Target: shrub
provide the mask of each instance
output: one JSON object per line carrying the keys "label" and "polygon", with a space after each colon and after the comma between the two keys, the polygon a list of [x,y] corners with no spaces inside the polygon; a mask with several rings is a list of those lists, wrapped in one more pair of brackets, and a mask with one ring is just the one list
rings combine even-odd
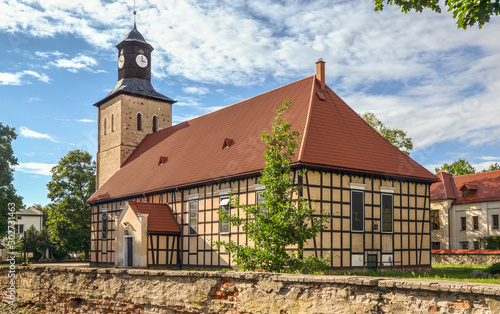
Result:
{"label": "shrub", "polygon": [[495,274],[500,273],[500,263],[496,263],[492,265],[488,268],[488,272],[492,274]]}

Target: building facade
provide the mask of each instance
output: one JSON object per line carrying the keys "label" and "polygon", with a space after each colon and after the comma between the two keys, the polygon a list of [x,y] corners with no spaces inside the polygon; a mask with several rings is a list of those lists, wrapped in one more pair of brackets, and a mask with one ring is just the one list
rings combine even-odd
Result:
{"label": "building facade", "polygon": [[480,249],[480,238],[491,236],[500,236],[500,226],[499,222],[500,212],[500,171],[496,171],[457,176],[453,176],[443,170],[437,175],[439,182],[434,183],[431,188],[431,215],[432,249]]}
{"label": "building facade", "polygon": [[[103,100],[97,103],[100,128],[109,127],[110,114],[118,116],[118,109],[107,112],[105,107],[119,108],[127,101],[127,115],[113,132],[115,138],[129,138],[130,145],[118,140],[108,146],[100,144],[98,152],[98,190],[88,201],[92,206],[91,263],[98,265],[137,267],[235,267],[229,253],[212,248],[213,241],[226,240],[251,245],[243,231],[219,219],[219,210],[226,210],[232,214],[242,215],[230,207],[229,197],[237,196],[243,204],[257,204],[262,201],[261,192],[265,187],[259,184],[260,173],[265,166],[263,155],[265,144],[259,139],[262,132],[270,130],[277,109],[286,98],[294,104],[283,116],[293,127],[301,129],[300,144],[292,161],[293,176],[296,184],[303,186],[303,196],[310,200],[316,215],[326,215],[327,222],[319,235],[305,245],[304,255],[328,256],[332,269],[375,267],[430,267],[431,234],[430,225],[430,185],[437,180],[431,173],[393,146],[374,130],[325,84],[325,63],[320,59],[316,64],[316,74],[200,117],[172,126],[170,119],[173,100],[154,91],[148,75],[142,76],[131,70],[126,85],[120,75],[117,87]],[[151,54],[140,50],[148,44],[135,28],[119,46],[119,71],[130,60],[130,67],[151,66]],[[154,126],[152,112],[163,112],[164,125]],[[109,133],[100,129],[98,143],[104,143]],[[129,85],[151,87],[147,89],[132,89]],[[308,169],[305,175],[299,175],[301,169]],[[128,55],[120,49],[133,51]],[[113,146],[117,148],[112,152],[107,148]]]}
{"label": "building facade", "polygon": [[16,213],[17,217],[17,223],[15,224],[16,234],[22,234],[26,231],[33,225],[39,232],[43,226],[43,213],[35,208],[31,207],[25,209],[21,209]]}

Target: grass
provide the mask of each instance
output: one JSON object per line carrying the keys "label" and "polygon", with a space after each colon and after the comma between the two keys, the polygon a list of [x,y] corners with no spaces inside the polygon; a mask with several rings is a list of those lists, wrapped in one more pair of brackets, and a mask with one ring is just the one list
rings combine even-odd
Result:
{"label": "grass", "polygon": [[400,278],[419,279],[445,280],[458,281],[477,283],[485,283],[500,284],[500,278],[472,278],[472,272],[477,269],[484,271],[490,266],[488,265],[453,265],[437,264],[433,266],[431,271],[377,271],[370,271],[356,272],[342,273],[345,275],[354,275],[378,277]]}

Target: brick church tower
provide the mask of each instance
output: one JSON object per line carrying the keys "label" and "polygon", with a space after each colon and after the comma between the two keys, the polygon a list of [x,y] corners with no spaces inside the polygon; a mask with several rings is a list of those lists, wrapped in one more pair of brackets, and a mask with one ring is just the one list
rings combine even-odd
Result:
{"label": "brick church tower", "polygon": [[134,21],[134,29],[117,45],[118,53],[118,81],[112,91],[103,99],[94,104],[98,109],[98,138],[97,171],[96,183],[98,189],[115,173],[148,133],[152,133],[170,127],[172,123],[172,105],[175,101],[155,91],[151,83],[151,54],[154,48],[148,43],[137,29]]}

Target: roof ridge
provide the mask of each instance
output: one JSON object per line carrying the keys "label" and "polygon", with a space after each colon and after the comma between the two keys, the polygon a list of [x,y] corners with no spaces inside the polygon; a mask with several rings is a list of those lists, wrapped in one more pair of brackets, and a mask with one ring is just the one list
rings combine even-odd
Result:
{"label": "roof ridge", "polygon": [[312,77],[314,77],[314,75],[307,77],[287,84],[273,89],[268,91],[240,101],[229,105],[218,109],[214,111],[207,113],[179,123],[179,124],[188,122],[201,118],[211,115],[227,108],[235,106],[253,99],[258,97],[262,97],[262,96],[270,93],[288,86],[308,79]]}
{"label": "roof ridge", "polygon": [[454,177],[463,177],[468,176],[481,175],[490,174],[496,172],[500,172],[500,170],[492,170],[494,171],[478,172],[470,174],[466,174],[453,176]]}
{"label": "roof ridge", "polygon": [[309,103],[308,111],[305,124],[304,129],[302,140],[300,144],[300,147],[298,159],[299,163],[302,160],[304,152],[305,144],[307,139],[308,131],[310,123],[310,117],[312,109],[313,103],[314,92],[316,88],[316,79],[314,75],[313,77],[311,89]]}

